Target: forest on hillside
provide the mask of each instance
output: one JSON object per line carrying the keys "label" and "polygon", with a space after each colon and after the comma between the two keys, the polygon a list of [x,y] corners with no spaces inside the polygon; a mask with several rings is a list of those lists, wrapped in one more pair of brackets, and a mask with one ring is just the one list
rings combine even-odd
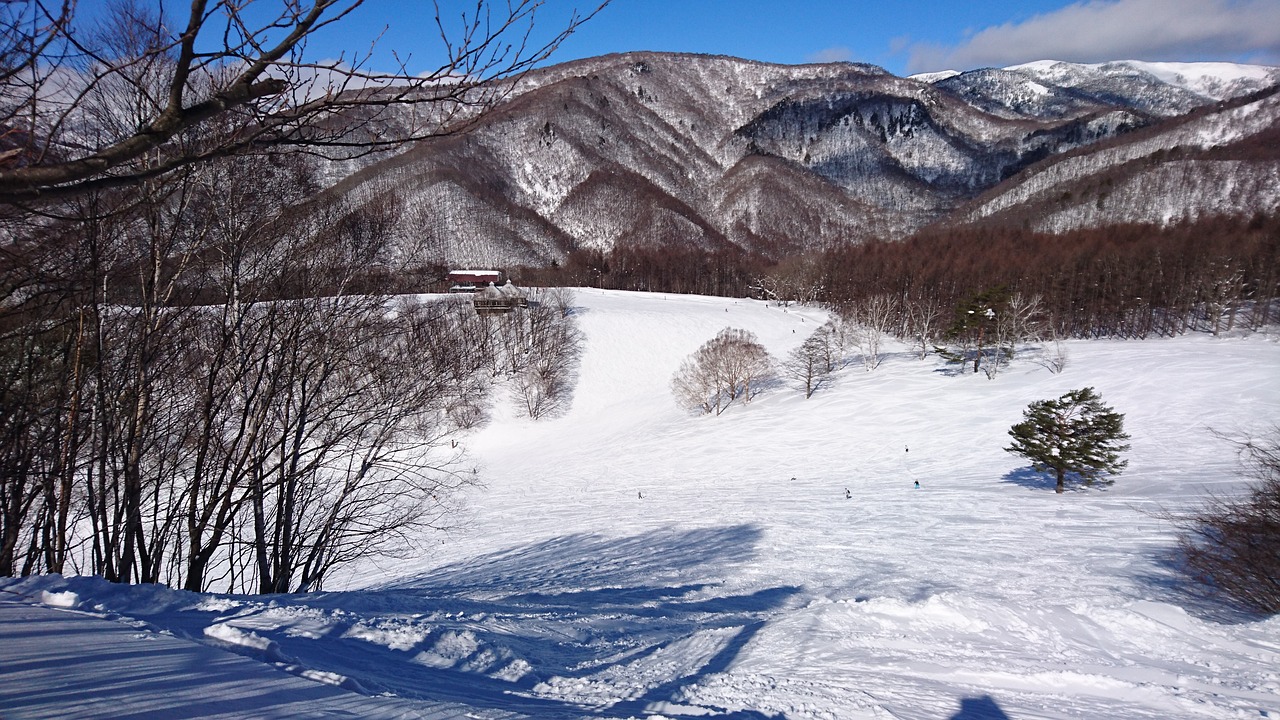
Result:
{"label": "forest on hillside", "polygon": [[1255,329],[1278,319],[1275,302],[1280,284],[1280,216],[1259,214],[1247,219],[1222,218],[1170,225],[1120,225],[1055,234],[1037,232],[1017,227],[971,227],[928,229],[902,241],[878,241],[840,245],[774,262],[734,248],[707,251],[671,245],[575,251],[563,263],[547,268],[520,268],[512,272],[520,284],[588,286],[615,289],[765,298],[787,302],[823,302],[835,307],[856,306],[876,297],[891,298],[896,319],[888,325],[904,337],[922,329],[935,336],[943,336],[955,321],[955,312],[985,294],[1034,298],[1039,322],[1045,332],[1065,338],[1169,336],[1195,330],[1218,333],[1242,326]]}

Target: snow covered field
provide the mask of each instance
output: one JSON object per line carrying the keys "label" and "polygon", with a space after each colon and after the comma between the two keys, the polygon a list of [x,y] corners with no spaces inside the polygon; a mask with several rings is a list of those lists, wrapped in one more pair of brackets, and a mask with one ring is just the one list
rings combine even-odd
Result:
{"label": "snow covered field", "polygon": [[[1280,619],[1247,618],[1186,591],[1168,566],[1174,533],[1157,515],[1236,484],[1233,452],[1211,430],[1233,434],[1280,422],[1280,341],[1272,335],[1068,343],[1066,371],[1056,376],[1024,354],[997,379],[957,373],[934,358],[919,362],[900,346],[871,374],[856,362],[813,398],[781,386],[718,417],[690,417],[673,404],[667,382],[682,360],[726,325],[752,330],[779,359],[824,320],[821,311],[730,299],[578,290],[579,320],[587,341],[572,409],[562,418],[535,422],[499,415],[468,442],[486,485],[469,491],[460,529],[423,538],[420,555],[353,568],[331,585],[347,590],[270,599],[118,587],[90,578],[0,581],[0,717],[138,717],[813,718],[1280,718]],[[1027,403],[1091,385],[1127,420],[1130,466],[1111,488],[1053,493],[1051,482],[1002,449]]]}

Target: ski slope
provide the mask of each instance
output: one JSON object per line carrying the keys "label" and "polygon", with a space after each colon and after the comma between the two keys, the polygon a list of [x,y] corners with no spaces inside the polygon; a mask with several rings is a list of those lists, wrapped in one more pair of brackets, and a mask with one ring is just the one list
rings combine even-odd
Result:
{"label": "ski slope", "polygon": [[[38,659],[94,636],[98,654],[151,638],[197,651],[227,650],[260,663],[263,683],[279,681],[279,707],[263,702],[244,715],[205,691],[206,716],[337,717],[357,698],[364,717],[721,718],[1280,718],[1280,618],[1247,617],[1185,588],[1169,567],[1175,534],[1159,514],[1191,507],[1208,491],[1228,492],[1239,483],[1231,449],[1212,432],[1237,434],[1280,422],[1280,338],[1273,334],[1067,343],[1066,371],[1053,375],[1027,351],[993,381],[893,347],[873,373],[856,360],[810,400],[783,384],[717,417],[691,416],[674,405],[667,384],[682,360],[726,325],[751,330],[780,359],[826,319],[822,311],[738,299],[576,290],[577,314],[587,340],[572,408],[561,418],[529,422],[499,407],[493,421],[466,441],[485,484],[468,492],[457,529],[424,537],[416,556],[350,568],[330,592],[270,599],[116,587],[92,578],[41,578],[0,583],[0,718],[103,716]],[[1051,482],[1002,449],[1027,403],[1090,385],[1127,418],[1130,466],[1113,486],[1054,494]],[[145,695],[154,684],[114,681],[97,696],[145,703],[149,717],[185,717],[206,683],[177,648],[146,663],[150,674],[171,673],[160,698]],[[85,629],[67,635],[34,633],[40,612],[101,628],[128,627],[126,639]],[[299,680],[327,687],[298,714]]]}

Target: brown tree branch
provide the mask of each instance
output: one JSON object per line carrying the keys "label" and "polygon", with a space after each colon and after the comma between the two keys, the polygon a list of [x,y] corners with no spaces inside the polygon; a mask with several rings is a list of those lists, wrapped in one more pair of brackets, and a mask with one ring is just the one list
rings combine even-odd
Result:
{"label": "brown tree branch", "polygon": [[[364,0],[314,0],[313,4],[283,11],[273,20],[250,25],[238,4],[192,0],[184,31],[166,40],[161,22],[121,12],[114,21],[146,32],[145,40],[124,54],[96,49],[79,37],[69,19],[50,24],[45,44],[32,46],[38,54],[60,43],[74,49],[90,71],[78,74],[79,90],[45,77],[14,84],[0,72],[0,98],[10,89],[28,97],[32,108],[40,97],[55,96],[55,114],[32,127],[23,150],[0,146],[7,167],[0,169],[0,203],[28,203],[70,197],[95,190],[136,183],[183,166],[247,150],[270,152],[273,147],[295,146],[344,148],[369,150],[445,132],[452,121],[498,102],[515,86],[495,83],[526,71],[547,58],[572,32],[602,9],[608,0],[586,15],[573,14],[566,26],[537,48],[531,41],[534,19],[544,0],[512,0],[495,14],[488,0],[478,0],[473,14],[463,16],[459,40],[454,42],[436,10],[438,29],[448,54],[444,63],[426,75],[412,76],[403,65],[393,74],[370,73],[360,68],[370,57],[357,58],[353,66],[307,63],[300,59],[307,42],[319,29],[342,21]],[[396,106],[433,105],[441,109],[428,125],[413,124],[399,137],[356,135],[376,117]],[[226,17],[221,47],[202,53],[199,39],[220,12]],[[140,117],[133,130],[113,133],[110,126],[124,119],[110,114],[132,106]],[[320,72],[328,76],[324,94],[316,96],[313,90]],[[199,128],[199,142],[187,143],[180,137]],[[263,42],[282,29],[283,35],[271,43]]]}

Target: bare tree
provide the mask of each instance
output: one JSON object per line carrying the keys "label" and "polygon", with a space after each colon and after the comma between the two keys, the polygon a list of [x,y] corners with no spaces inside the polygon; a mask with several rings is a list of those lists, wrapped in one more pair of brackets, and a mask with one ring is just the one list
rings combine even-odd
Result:
{"label": "bare tree", "polygon": [[939,333],[938,323],[942,315],[942,307],[935,297],[923,295],[907,297],[904,302],[905,323],[904,332],[909,337],[919,359],[924,360],[935,347]]}
{"label": "bare tree", "polygon": [[561,315],[567,316],[573,313],[576,299],[576,295],[571,289],[562,287],[544,288],[540,293],[540,302],[552,308]]}
{"label": "bare tree", "polygon": [[793,303],[804,305],[816,302],[823,292],[820,273],[815,258],[808,256],[798,256],[785,260],[766,273],[756,276],[751,282],[752,287],[764,296],[764,299],[773,301],[784,308]]}
{"label": "bare tree", "polygon": [[387,271],[386,238],[403,208],[377,200],[356,213],[289,224],[288,207],[316,189],[295,149],[342,160],[458,127],[512,91],[514,77],[542,60],[593,12],[573,15],[555,32],[532,32],[542,0],[476,4],[455,22],[435,16],[444,58],[429,72],[371,72],[372,52],[317,64],[307,57],[308,40],[345,19],[363,0],[316,0],[264,8],[265,3],[194,0],[184,18],[158,0],[123,0],[90,17],[70,1],[16,0],[0,8],[0,274],[0,574],[63,571],[64,563],[121,582],[168,582],[199,590],[226,579],[235,589],[316,587],[335,564],[378,549],[431,516],[460,474],[428,451],[482,416],[486,390],[463,333],[471,319],[450,302],[389,316],[386,298],[367,291],[370,268]]}
{"label": "bare tree", "polygon": [[865,369],[871,371],[878,367],[881,361],[880,353],[883,340],[893,327],[894,323],[898,316],[898,305],[895,298],[886,294],[879,294],[870,296],[842,306],[840,312],[843,321],[852,326],[851,335],[862,356]]}
{"label": "bare tree", "polygon": [[[0,5],[0,202],[22,202],[75,195],[107,187],[135,184],[183,166],[250,149],[304,146],[318,152],[330,147],[340,157],[437,133],[454,121],[470,117],[511,90],[503,81],[546,59],[566,37],[607,2],[584,14],[572,13],[562,27],[535,41],[534,21],[545,0],[515,0],[504,4],[480,0],[455,22],[443,19],[437,4],[435,18],[443,58],[433,69],[415,73],[403,64],[391,73],[369,71],[372,51],[319,63],[307,57],[307,42],[324,29],[342,23],[364,0],[317,0],[282,3],[274,12],[256,3],[194,0],[186,17],[170,17],[164,2],[133,0],[113,5],[104,17],[82,17],[74,1],[52,6],[41,0],[21,0]],[[367,130],[404,106],[415,110],[395,116],[390,134]]]}
{"label": "bare tree", "polygon": [[1059,374],[1065,369],[1068,359],[1068,353],[1062,339],[1058,336],[1056,331],[1051,330],[1034,362],[1049,370],[1053,374]]}
{"label": "bare tree", "polygon": [[998,314],[998,323],[997,330],[1003,343],[1029,342],[1039,340],[1041,336],[1044,309],[1041,295],[1035,294],[1030,295],[1019,292],[1013,292]]}
{"label": "bare tree", "polygon": [[684,362],[673,378],[672,389],[678,403],[683,407],[706,414],[720,414],[737,400],[748,404],[774,374],[772,359],[753,333],[742,329],[725,328]]}
{"label": "bare tree", "polygon": [[1228,260],[1218,262],[1206,263],[1207,267],[1202,271],[1204,275],[1204,310],[1206,322],[1211,332],[1216,336],[1223,330],[1230,331],[1234,326],[1237,313],[1242,304],[1245,287],[1244,282],[1245,273],[1238,265],[1238,261]]}
{"label": "bare tree", "polygon": [[692,356],[683,361],[671,382],[672,390],[678,404],[686,409],[699,411],[703,414],[721,413],[722,398],[711,365],[701,363]]}
{"label": "bare tree", "polygon": [[829,382],[833,372],[837,369],[841,355],[835,325],[829,322],[819,327],[799,346],[791,351],[781,366],[782,373],[804,391],[806,399],[810,397]]}
{"label": "bare tree", "polygon": [[1245,475],[1254,481],[1241,493],[1234,496],[1211,496],[1200,510],[1185,516],[1172,518],[1180,530],[1179,545],[1186,559],[1186,572],[1212,592],[1219,593],[1251,611],[1268,614],[1280,613],[1280,428],[1274,427],[1263,437],[1234,441],[1243,462]]}
{"label": "bare tree", "polygon": [[522,369],[514,375],[514,391],[528,417],[536,420],[563,411],[571,398],[574,376],[582,350],[583,338],[572,315],[562,302],[571,301],[571,296],[553,294],[545,301],[525,310],[516,310],[513,314],[528,324],[529,343]]}
{"label": "bare tree", "polygon": [[236,155],[147,180],[129,193],[94,192],[73,199],[81,219],[46,227],[48,242],[32,243],[6,267],[5,284],[16,286],[0,314],[0,369],[7,383],[0,395],[0,457],[5,475],[0,491],[0,570],[10,574],[60,570],[64,564],[120,582],[164,582],[200,591],[215,586],[269,592],[319,587],[333,567],[372,553],[396,552],[413,530],[437,526],[446,515],[451,490],[470,479],[460,464],[458,409],[483,399],[482,366],[464,334],[475,310],[454,302],[395,305],[384,295],[352,291],[386,242],[387,227],[371,222],[326,222],[326,233],[290,220],[278,209],[309,194],[304,163]]}
{"label": "bare tree", "polygon": [[383,299],[359,298],[290,300],[305,313],[304,331],[293,335],[294,346],[282,353],[288,382],[273,407],[270,430],[251,467],[247,506],[252,510],[252,541],[259,592],[285,592],[318,589],[332,568],[369,555],[395,553],[406,546],[411,533],[436,526],[445,518],[450,491],[470,481],[470,474],[459,470],[460,450],[447,440],[457,428],[449,422],[449,407],[456,395],[452,381],[465,346],[435,342],[442,335],[459,340],[449,304],[402,302],[389,307]]}

